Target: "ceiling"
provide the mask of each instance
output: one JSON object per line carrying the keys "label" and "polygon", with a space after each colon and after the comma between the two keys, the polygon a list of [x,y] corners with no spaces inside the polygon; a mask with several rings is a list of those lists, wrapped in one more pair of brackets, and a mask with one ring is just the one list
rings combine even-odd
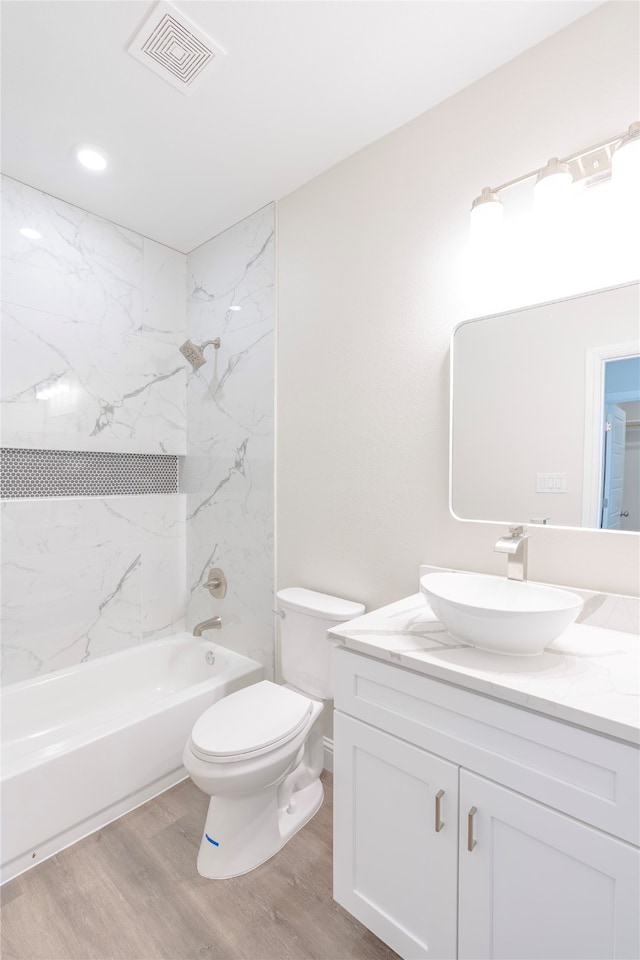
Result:
{"label": "ceiling", "polygon": [[[185,95],[130,56],[126,49],[154,4],[144,0],[2,0],[2,172],[181,251],[189,251],[267,203],[279,199],[350,154],[400,126],[598,6],[601,0],[377,0],[179,0],[173,6],[227,51],[227,56],[205,74],[195,90]],[[79,167],[70,150],[81,141],[104,147],[112,162],[103,174],[93,174]]]}

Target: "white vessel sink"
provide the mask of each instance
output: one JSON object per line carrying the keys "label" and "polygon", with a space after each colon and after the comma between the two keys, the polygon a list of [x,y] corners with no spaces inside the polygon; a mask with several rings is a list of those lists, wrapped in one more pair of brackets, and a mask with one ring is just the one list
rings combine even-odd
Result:
{"label": "white vessel sink", "polygon": [[584,602],[578,595],[562,589],[486,575],[442,572],[426,575],[420,579],[421,589],[433,611],[455,640],[489,651],[514,655],[534,655],[539,653],[577,618]]}

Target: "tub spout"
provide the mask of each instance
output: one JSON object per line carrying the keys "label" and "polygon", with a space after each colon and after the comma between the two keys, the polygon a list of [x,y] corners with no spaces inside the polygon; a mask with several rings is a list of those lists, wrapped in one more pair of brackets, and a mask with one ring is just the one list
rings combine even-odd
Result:
{"label": "tub spout", "polygon": [[204,631],[210,629],[220,629],[222,624],[219,615],[201,622],[196,625],[193,630],[193,636],[197,637],[201,637]]}

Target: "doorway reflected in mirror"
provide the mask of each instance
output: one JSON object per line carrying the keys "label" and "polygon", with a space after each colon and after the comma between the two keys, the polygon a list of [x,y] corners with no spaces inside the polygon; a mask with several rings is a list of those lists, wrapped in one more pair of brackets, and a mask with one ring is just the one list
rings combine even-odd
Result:
{"label": "doorway reflected in mirror", "polygon": [[602,440],[603,457],[602,466],[602,503],[600,515],[600,528],[640,531],[640,354],[628,357],[606,360],[604,364],[604,402]]}

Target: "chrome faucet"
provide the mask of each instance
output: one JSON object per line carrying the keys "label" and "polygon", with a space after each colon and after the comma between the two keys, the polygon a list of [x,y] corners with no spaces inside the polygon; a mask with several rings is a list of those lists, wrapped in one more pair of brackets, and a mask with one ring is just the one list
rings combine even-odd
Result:
{"label": "chrome faucet", "polygon": [[193,636],[197,637],[201,637],[204,630],[213,629],[220,629],[222,624],[220,616],[215,616],[215,617],[208,619],[197,624],[193,630]]}
{"label": "chrome faucet", "polygon": [[527,579],[527,549],[529,536],[525,531],[525,526],[510,526],[509,531],[509,536],[501,537],[495,545],[495,552],[507,553],[507,579],[522,581]]}

